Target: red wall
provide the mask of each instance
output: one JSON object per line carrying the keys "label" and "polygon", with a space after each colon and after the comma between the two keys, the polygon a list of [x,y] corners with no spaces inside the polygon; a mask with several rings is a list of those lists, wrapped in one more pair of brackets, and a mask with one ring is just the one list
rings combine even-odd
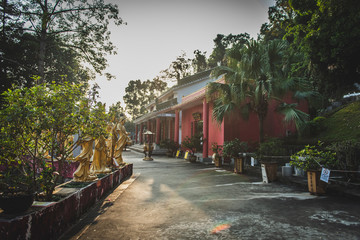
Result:
{"label": "red wall", "polygon": [[[208,154],[210,157],[213,153],[211,147],[212,143],[216,143],[215,142],[219,145],[223,145],[224,139],[224,124],[223,122],[220,126],[215,120],[212,119],[212,112],[213,104],[209,103],[209,116],[208,123],[209,121],[208,143]],[[182,140],[184,140],[187,136],[191,137],[191,124],[194,120],[192,114],[196,112],[200,112],[201,114],[201,118],[203,121],[203,108],[202,103],[192,108],[190,108],[182,111]]]}
{"label": "red wall", "polygon": [[[220,125],[212,118],[213,104],[209,102],[209,121],[208,144],[209,148],[208,153],[210,157],[213,153],[211,149],[212,143],[216,143],[219,145],[223,145],[224,141],[230,141],[236,138],[240,139],[242,141],[246,141],[251,146],[256,145],[259,141],[259,123],[257,115],[254,112],[250,113],[248,120],[244,120],[241,115],[240,111],[236,111],[226,116],[222,124]],[[264,129],[265,137],[282,137],[286,136],[286,130],[290,130],[292,133],[296,132],[295,124],[286,125],[283,120],[284,116],[275,110],[279,103],[278,101],[272,100],[269,105],[267,116],[264,123]],[[182,111],[182,140],[184,140],[186,136],[191,136],[191,124],[194,120],[192,114],[196,112],[200,112],[203,121],[203,108],[202,103],[194,107]],[[305,112],[308,112],[308,105],[306,101],[302,101],[297,108]],[[292,99],[292,95],[290,92],[284,99],[285,102],[290,103],[297,102]]]}
{"label": "red wall", "polygon": [[185,136],[191,137],[191,122],[195,121],[192,115],[192,114],[196,112],[200,112],[201,114],[201,119],[203,118],[203,114],[202,103],[201,104],[196,106],[182,111],[182,116],[181,137],[182,141],[187,137]]}
{"label": "red wall", "polygon": [[[251,112],[248,120],[244,120],[241,115],[239,111],[235,111],[231,114],[226,116],[224,121],[225,125],[224,140],[227,141],[233,140],[235,138],[248,142],[250,145],[254,144],[259,141],[259,121],[257,115]],[[290,130],[292,133],[296,133],[295,123],[285,124],[284,120],[284,115],[276,111],[277,106],[280,105],[278,101],[273,100],[269,102],[268,112],[264,122],[264,131],[265,137],[282,137],[286,136],[286,130]],[[298,109],[308,113],[308,105],[306,101],[301,101],[298,106]],[[292,103],[296,102],[292,97],[291,92],[285,96],[283,100],[288,103]]]}
{"label": "red wall", "polygon": [[246,120],[242,118],[240,111],[236,110],[231,114],[227,115],[224,120],[224,126],[225,130],[224,135],[224,141],[230,141],[234,139],[234,138],[238,138],[241,141],[245,141],[251,144],[251,143],[258,142],[259,138],[259,124],[257,116],[254,112],[249,114],[249,118]]}
{"label": "red wall", "polygon": [[220,124],[219,124],[213,119],[212,114],[213,109],[213,105],[211,102],[209,105],[209,135],[208,133],[209,137],[208,141],[209,147],[208,154],[210,157],[213,153],[212,148],[211,150],[212,143],[216,143],[219,145],[223,145],[224,141],[224,122]]}

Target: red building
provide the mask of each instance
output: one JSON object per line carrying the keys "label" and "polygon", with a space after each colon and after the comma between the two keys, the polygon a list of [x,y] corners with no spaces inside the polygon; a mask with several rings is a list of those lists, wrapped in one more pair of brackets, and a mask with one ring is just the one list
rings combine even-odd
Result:
{"label": "red building", "polygon": [[[180,143],[186,136],[190,137],[198,132],[202,132],[204,138],[202,157],[207,158],[212,155],[211,144],[216,143],[223,146],[224,141],[229,141],[235,138],[251,143],[258,142],[259,136],[259,121],[255,113],[251,113],[247,121],[242,118],[240,113],[234,112],[224,118],[223,122],[219,124],[212,118],[213,102],[206,102],[206,84],[212,81],[224,81],[224,78],[214,78],[210,76],[211,70],[209,70],[180,80],[178,84],[160,96],[157,101],[148,105],[149,113],[142,116],[134,121],[136,125],[136,142],[141,144],[144,140],[141,133],[146,129],[155,133],[154,140],[156,144],[155,150],[162,139],[172,139],[176,142]],[[283,121],[283,115],[275,111],[278,102],[272,101],[269,105],[268,113],[264,123],[264,128],[265,136],[274,137],[283,137],[290,133],[294,133],[296,129],[294,124],[289,125],[285,125]],[[289,93],[283,100],[288,103],[295,102]],[[305,102],[299,105],[300,110],[307,111],[307,105]]]}

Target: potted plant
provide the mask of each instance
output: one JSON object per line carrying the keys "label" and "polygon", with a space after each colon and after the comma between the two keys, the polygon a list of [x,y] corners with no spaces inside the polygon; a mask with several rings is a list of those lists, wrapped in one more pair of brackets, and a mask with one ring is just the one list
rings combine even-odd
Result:
{"label": "potted plant", "polygon": [[242,153],[246,152],[247,148],[247,144],[246,142],[242,142],[238,139],[236,138],[233,140],[224,142],[223,149],[222,151],[224,156],[227,156],[231,158],[234,158],[234,172],[237,173],[243,173],[244,171],[244,160],[242,154]]}
{"label": "potted plant", "polygon": [[196,158],[195,154],[196,152],[201,150],[202,148],[202,143],[201,136],[199,135],[193,135],[191,138],[187,136],[182,142],[182,147],[183,147],[188,150],[189,150],[190,154],[190,162],[196,162]]}
{"label": "potted plant", "polygon": [[329,151],[323,150],[323,143],[319,141],[317,146],[306,145],[305,148],[301,150],[295,154],[291,156],[290,165],[298,167],[296,168],[302,169],[307,172],[308,184],[308,189],[311,194],[324,194],[326,191],[327,184],[320,180],[321,168],[335,169],[338,165],[338,161],[336,157],[336,153]]}
{"label": "potted plant", "polygon": [[213,153],[212,158],[214,162],[216,167],[221,167],[222,165],[222,160],[220,155],[221,149],[222,151],[222,146],[217,144],[216,142],[214,143],[212,143],[212,149]]}
{"label": "potted plant", "polygon": [[275,181],[277,178],[278,162],[278,158],[283,155],[284,155],[285,150],[282,146],[282,141],[279,139],[275,138],[271,138],[264,141],[266,142],[260,143],[258,150],[257,148],[256,156],[258,160],[259,159],[262,165],[265,169],[265,173],[263,175],[263,179],[266,172],[266,177],[269,182]]}
{"label": "potted plant", "polygon": [[173,157],[175,154],[178,148],[179,148],[178,143],[177,143],[173,140],[169,139],[165,139],[160,142],[160,147],[163,148],[167,149],[168,150],[167,152],[167,156],[169,157]]}
{"label": "potted plant", "polygon": [[[29,163],[29,159],[25,157],[21,159],[16,156],[21,155],[23,152],[21,148],[17,147],[11,139],[11,136],[2,134],[4,128],[1,126],[1,133],[0,142],[1,146],[0,157],[0,208],[4,210],[5,213],[19,213],[27,210],[32,204],[34,200],[34,186],[32,180],[32,175],[31,166]],[[0,124],[3,125],[4,121]]]}

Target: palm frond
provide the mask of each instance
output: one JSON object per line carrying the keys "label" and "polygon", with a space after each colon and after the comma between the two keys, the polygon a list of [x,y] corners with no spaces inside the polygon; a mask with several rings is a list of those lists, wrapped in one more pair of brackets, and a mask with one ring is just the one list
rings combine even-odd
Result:
{"label": "palm frond", "polygon": [[281,103],[278,107],[277,110],[283,114],[284,114],[284,119],[285,123],[290,124],[288,123],[294,122],[297,130],[300,134],[301,133],[303,129],[304,129],[309,118],[309,114],[305,113],[295,107],[297,107],[297,104],[295,103],[289,104],[285,103]]}

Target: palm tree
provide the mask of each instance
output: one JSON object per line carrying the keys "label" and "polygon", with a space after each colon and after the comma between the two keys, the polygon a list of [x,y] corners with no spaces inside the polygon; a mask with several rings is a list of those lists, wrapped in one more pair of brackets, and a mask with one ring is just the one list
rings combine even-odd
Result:
{"label": "palm tree", "polygon": [[245,44],[235,46],[227,52],[228,66],[219,66],[211,73],[217,77],[225,74],[225,83],[212,82],[208,84],[207,94],[208,98],[216,94],[214,101],[213,117],[220,123],[223,121],[225,114],[232,112],[235,109],[240,109],[243,116],[247,116],[250,111],[256,112],[259,120],[259,138],[260,142],[264,142],[264,121],[267,115],[269,102],[273,98],[281,103],[281,110],[285,115],[285,120],[290,121],[295,120],[296,127],[300,128],[309,115],[296,109],[296,104],[288,104],[282,103],[282,97],[290,90],[299,89],[301,78],[288,78],[290,68],[291,56],[285,54],[288,47],[287,41],[277,40],[266,42],[251,40]]}

